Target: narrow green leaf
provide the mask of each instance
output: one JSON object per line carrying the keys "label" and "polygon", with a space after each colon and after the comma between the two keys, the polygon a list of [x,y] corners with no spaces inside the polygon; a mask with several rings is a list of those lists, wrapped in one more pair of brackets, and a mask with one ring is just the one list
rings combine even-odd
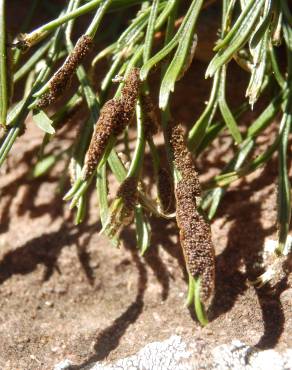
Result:
{"label": "narrow green leaf", "polygon": [[120,183],[126,178],[127,173],[125,169],[115,150],[112,150],[108,158],[108,162],[111,169],[115,175],[117,179]]}
{"label": "narrow green leaf", "polygon": [[54,155],[48,155],[37,162],[33,169],[32,176],[35,178],[45,175],[56,163],[59,157],[60,156]]}
{"label": "narrow green leaf", "polygon": [[145,216],[142,208],[141,205],[137,205],[135,209],[135,218],[136,232],[137,246],[142,256],[144,255],[150,246],[151,236],[151,234],[150,225]]}
{"label": "narrow green leaf", "polygon": [[186,306],[189,307],[193,304],[194,300],[194,288],[195,288],[194,284],[194,280],[191,274],[189,272],[188,277],[188,292],[186,302]]}
{"label": "narrow green leaf", "polygon": [[219,106],[221,113],[228,128],[236,143],[238,144],[242,142],[242,137],[234,117],[225,100],[226,99],[220,99],[219,102]]}
{"label": "narrow green leaf", "polygon": [[214,47],[214,51],[217,51],[225,47],[227,47],[236,36],[243,29],[243,25],[253,12],[256,7],[256,5],[261,1],[257,0],[248,0],[250,1],[245,1],[245,3],[242,11],[240,15],[235,23],[231,29],[223,39],[223,40],[218,41],[216,46]]}
{"label": "narrow green leaf", "polygon": [[150,7],[138,13],[137,17],[133,19],[131,23],[121,35],[117,41],[116,46],[118,51],[122,51],[125,48],[134,43],[134,41],[138,38],[141,33],[147,26],[147,17],[148,17],[151,10],[151,8]]}
{"label": "narrow green leaf", "polygon": [[52,40],[50,40],[44,44],[40,47],[35,52],[26,62],[26,63],[21,66],[14,74],[14,83],[18,82],[20,80],[29,72],[34,68],[36,64],[44,55],[48,50],[52,43]]}
{"label": "narrow green leaf", "polygon": [[164,110],[167,106],[170,92],[174,91],[175,82],[176,82],[184,69],[189,57],[189,54],[192,49],[192,45],[194,42],[194,35],[196,22],[204,0],[194,0],[190,7],[190,13],[185,26],[182,32],[181,38],[177,49],[172,61],[168,67],[164,76],[160,87],[159,100],[159,107]]}
{"label": "narrow green leaf", "polygon": [[162,60],[176,47],[180,40],[182,35],[185,30],[186,25],[189,20],[190,13],[192,12],[194,5],[194,3],[192,3],[188,10],[182,23],[177,32],[165,46],[156,54],[145,63],[142,67],[140,73],[140,77],[142,81],[146,80],[147,77],[150,70]]}
{"label": "narrow green leaf", "polygon": [[260,21],[253,34],[251,35],[249,43],[250,49],[252,51],[257,48],[257,47],[265,36],[266,33],[270,26],[271,16],[272,18],[273,5],[271,0],[265,0],[265,4],[262,16],[261,15]]}
{"label": "narrow green leaf", "polygon": [[278,214],[279,234],[279,238],[278,245],[277,249],[279,253],[283,253],[285,247],[290,225],[291,219],[291,187],[289,179],[287,158],[288,140],[291,127],[292,123],[292,114],[284,113],[283,120],[285,120],[285,125],[281,139],[279,147],[279,174],[278,178],[279,183],[278,188]]}
{"label": "narrow green leaf", "polygon": [[269,51],[269,61],[270,59],[273,74],[277,82],[281,88],[284,88],[285,80],[280,70],[276,55],[274,47],[271,45],[270,44]]}
{"label": "narrow green leaf", "polygon": [[48,117],[44,111],[40,110],[35,110],[33,113],[33,120],[38,127],[45,132],[49,134],[54,134],[55,132],[55,130],[52,125],[53,121]]}
{"label": "narrow green leaf", "polygon": [[250,126],[247,131],[247,136],[250,137],[254,137],[264,130],[267,126],[275,117],[280,111],[281,104],[283,99],[283,95],[282,92],[273,98],[271,102],[260,115]]}
{"label": "narrow green leaf", "polygon": [[78,225],[83,222],[86,212],[86,200],[85,196],[81,196],[78,201],[77,206],[76,204],[77,210],[75,218],[75,225]]}
{"label": "narrow green leaf", "polygon": [[217,211],[223,197],[226,191],[226,188],[222,187],[219,187],[212,190],[212,199],[208,214],[208,219],[211,220],[213,219]]}
{"label": "narrow green leaf", "polygon": [[108,218],[109,212],[109,207],[107,197],[108,189],[107,185],[106,170],[106,165],[105,165],[97,172],[96,183],[97,196],[98,196],[99,209],[100,217],[102,225],[104,225],[106,222]]}
{"label": "narrow green leaf", "polygon": [[96,13],[87,30],[85,34],[91,37],[92,38],[94,38],[101,22],[101,21],[111,5],[112,5],[113,1],[114,0],[104,0],[100,5],[100,6],[96,12]]}
{"label": "narrow green leaf", "polygon": [[286,0],[280,0],[281,6],[282,11],[286,19],[290,26],[291,28],[292,26],[292,14],[288,4],[288,1]]}
{"label": "narrow green leaf", "polygon": [[188,146],[191,151],[196,151],[200,144],[204,138],[206,132],[213,118],[217,108],[219,88],[220,86],[220,71],[215,74],[213,79],[213,83],[211,92],[209,100],[205,109],[192,128],[189,132],[188,137]]}
{"label": "narrow green leaf", "polygon": [[219,91],[219,98],[218,100],[219,108],[221,112],[223,118],[228,128],[236,143],[239,144],[242,142],[242,137],[238,127],[235,119],[232,113],[227,104],[225,97],[226,74],[226,66],[223,66],[221,71],[221,75]]}
{"label": "narrow green leaf", "polygon": [[14,143],[20,132],[21,128],[21,124],[19,123],[10,128],[7,134],[6,135],[4,140],[1,145],[0,150],[0,167],[1,167]]}
{"label": "narrow green leaf", "polygon": [[202,326],[204,326],[208,324],[208,320],[204,307],[203,303],[201,302],[200,295],[200,288],[201,286],[200,281],[201,281],[200,277],[196,278],[192,278],[194,279],[194,300],[195,312],[198,320]]}
{"label": "narrow green leaf", "polygon": [[[218,121],[209,126],[204,137],[199,146],[195,152],[196,156],[197,156],[204,151],[203,150],[207,148],[218,136],[218,135],[226,125],[225,126],[225,121],[222,119]],[[234,114],[236,119],[240,118],[240,116],[248,110],[249,106],[250,105],[246,101],[242,104],[236,109]]]}

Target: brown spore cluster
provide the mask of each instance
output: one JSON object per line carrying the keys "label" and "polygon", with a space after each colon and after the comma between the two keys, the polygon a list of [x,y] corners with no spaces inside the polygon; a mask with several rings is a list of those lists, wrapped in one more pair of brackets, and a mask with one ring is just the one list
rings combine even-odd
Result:
{"label": "brown spore cluster", "polygon": [[171,123],[170,128],[171,126],[170,138],[173,151],[174,158],[175,164],[177,168],[181,174],[184,180],[186,179],[192,183],[193,192],[196,196],[200,196],[201,191],[200,184],[197,172],[194,164],[192,158],[191,154],[188,150],[185,142],[183,129],[182,126]]}
{"label": "brown spore cluster", "polygon": [[142,94],[141,97],[141,102],[144,115],[144,129],[146,138],[148,138],[154,136],[158,131],[158,127],[159,127],[157,110],[155,105],[150,95],[148,94]]}
{"label": "brown spore cluster", "polygon": [[111,135],[118,136],[130,122],[134,114],[136,103],[139,93],[140,82],[139,77],[139,71],[137,68],[133,68],[129,73],[122,90],[121,97],[112,99],[105,103],[102,109],[91,140],[85,159],[83,171],[83,179],[86,180],[92,175],[101,159],[108,142]]}
{"label": "brown spore cluster", "polygon": [[164,167],[160,167],[158,173],[157,185],[160,203],[161,207],[164,212],[172,212],[174,209],[174,202],[175,204],[174,196],[172,179],[170,173]]}
{"label": "brown spore cluster", "polygon": [[127,74],[126,79],[123,87],[121,92],[121,96],[120,100],[121,100],[124,106],[124,110],[126,115],[129,114],[132,118],[133,107],[135,107],[141,84],[139,76],[140,72],[139,68],[132,68],[128,75]]}
{"label": "brown spore cluster", "polygon": [[188,271],[192,276],[201,278],[201,298],[205,303],[210,297],[214,289],[215,269],[215,259],[210,226],[203,216],[198,210],[196,198],[200,195],[200,184],[196,170],[190,154],[185,143],[182,127],[178,125],[172,127],[171,134],[171,143],[174,155],[175,163],[182,177],[178,183],[175,190],[176,204],[176,216],[180,234],[180,241],[183,251]]}
{"label": "brown spore cluster", "polygon": [[42,96],[38,103],[38,108],[44,108],[56,101],[57,98],[62,95],[64,91],[69,84],[77,68],[88,54],[92,48],[93,42],[91,37],[87,35],[84,35],[79,38],[73,50],[69,55],[60,69],[55,73],[50,82],[49,91]]}

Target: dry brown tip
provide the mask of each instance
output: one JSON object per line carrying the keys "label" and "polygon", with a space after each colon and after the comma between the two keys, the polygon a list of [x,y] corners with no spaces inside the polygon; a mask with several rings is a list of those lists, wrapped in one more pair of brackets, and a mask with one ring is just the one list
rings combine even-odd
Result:
{"label": "dry brown tip", "polygon": [[0,140],[4,139],[4,138],[8,131],[7,128],[8,127],[1,124],[0,125]]}
{"label": "dry brown tip", "polygon": [[105,230],[107,235],[111,237],[118,237],[123,227],[129,225],[133,219],[134,214],[134,210],[137,200],[137,177],[127,177],[120,186],[117,193],[117,198],[113,202],[111,206],[111,210],[110,219],[107,226]]}
{"label": "dry brown tip", "polygon": [[76,163],[76,162],[75,158],[71,158],[68,169],[70,181],[71,186],[73,186],[73,185],[75,182],[77,178]]}
{"label": "dry brown tip", "polygon": [[138,182],[136,177],[132,176],[131,177],[127,177],[120,186],[117,192],[117,197],[118,197],[122,198],[125,206],[128,210],[134,210],[134,208],[137,202],[137,188]]}
{"label": "dry brown tip", "polygon": [[92,47],[93,42],[91,36],[84,35],[80,37],[71,53],[68,56],[61,68],[55,73],[50,82],[50,87],[49,91],[42,96],[38,103],[38,108],[44,108],[56,101],[57,98],[62,95],[64,91],[70,83],[71,79],[77,68],[85,57],[90,51]]}
{"label": "dry brown tip", "polygon": [[20,34],[19,34],[17,38],[17,42],[13,45],[16,47],[24,53],[29,50],[30,46],[31,48],[31,43],[27,41],[27,34],[22,34],[24,33]]}

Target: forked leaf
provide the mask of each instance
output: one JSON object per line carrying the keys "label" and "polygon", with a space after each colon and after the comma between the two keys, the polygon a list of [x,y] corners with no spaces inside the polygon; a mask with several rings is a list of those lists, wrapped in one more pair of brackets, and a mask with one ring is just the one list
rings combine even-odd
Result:
{"label": "forked leaf", "polygon": [[235,23],[231,29],[222,40],[219,40],[214,48],[214,51],[217,51],[229,45],[230,45],[232,39],[234,39],[238,33],[242,28],[242,25],[245,20],[249,17],[252,12],[254,8],[255,4],[258,0],[254,1],[255,0],[248,0],[250,1],[245,1],[245,4],[242,4],[242,11],[240,15]]}
{"label": "forked leaf", "polygon": [[216,71],[229,61],[237,51],[239,51],[246,42],[253,31],[254,30],[254,26],[263,8],[264,0],[249,0],[252,4],[248,12],[241,21],[241,15],[238,20],[224,39],[220,42],[216,48],[216,50],[220,49],[211,61],[206,72],[206,77],[212,77]]}
{"label": "forked leaf", "polygon": [[268,45],[269,36],[270,32],[269,29],[271,17],[272,6],[270,0],[266,0],[265,8],[262,19],[259,25],[252,36],[249,44],[250,46],[250,51],[253,59],[252,64],[251,76],[249,84],[246,92],[246,96],[249,97],[249,102],[252,107],[257,100],[261,92],[264,80],[266,68],[266,64]]}

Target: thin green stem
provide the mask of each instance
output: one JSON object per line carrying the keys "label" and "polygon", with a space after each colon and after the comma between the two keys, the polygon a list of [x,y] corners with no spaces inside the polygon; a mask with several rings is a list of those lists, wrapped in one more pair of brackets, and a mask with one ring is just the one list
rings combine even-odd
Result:
{"label": "thin green stem", "polygon": [[14,77],[14,83],[18,82],[20,80],[35,67],[36,63],[43,57],[48,50],[52,43],[52,40],[50,40],[47,42],[38,49],[36,51],[26,62],[25,64],[24,64],[15,72]]}
{"label": "thin green stem", "polygon": [[155,23],[158,12],[158,8],[160,0],[153,0],[153,2],[151,6],[151,11],[149,17],[146,35],[145,38],[145,45],[143,55],[143,62],[146,63],[149,59],[151,55],[151,53],[153,41],[155,27]]}
{"label": "thin green stem", "polygon": [[136,176],[139,174],[142,162],[144,155],[145,145],[145,141],[144,126],[143,122],[144,122],[143,112],[140,101],[138,99],[137,108],[136,106],[137,124],[137,142],[134,154],[133,155],[133,159],[130,166],[127,176],[127,177],[131,177]]}
{"label": "thin green stem", "polygon": [[97,31],[101,21],[103,18],[105,14],[111,5],[113,1],[114,0],[105,0],[101,5],[97,11],[92,21],[85,34],[91,37],[93,39]]}
{"label": "thin green stem", "polygon": [[6,33],[6,29],[5,0],[0,0],[0,124],[4,126],[6,125],[6,121],[8,105],[8,98],[9,100],[8,92],[9,88],[8,84],[9,84],[7,72],[7,65],[8,61],[7,58]]}
{"label": "thin green stem", "polygon": [[198,320],[202,326],[204,326],[208,324],[208,320],[206,315],[205,310],[200,298],[200,288],[201,284],[200,283],[201,279],[199,278],[193,278],[194,280],[194,300],[195,310]]}
{"label": "thin green stem", "polygon": [[[23,22],[21,22],[21,27],[20,32],[25,32],[33,18],[36,8],[39,2],[39,0],[33,0],[29,7],[28,12]],[[16,49],[14,52],[13,56],[14,68],[16,67],[19,62],[21,55],[21,51],[20,49]]]}
{"label": "thin green stem", "polygon": [[56,19],[41,26],[33,31],[29,33],[24,35],[24,42],[30,47],[38,43],[50,33],[63,24],[71,20],[81,16],[93,10],[100,5],[103,0],[93,0],[70,12],[64,14]]}

